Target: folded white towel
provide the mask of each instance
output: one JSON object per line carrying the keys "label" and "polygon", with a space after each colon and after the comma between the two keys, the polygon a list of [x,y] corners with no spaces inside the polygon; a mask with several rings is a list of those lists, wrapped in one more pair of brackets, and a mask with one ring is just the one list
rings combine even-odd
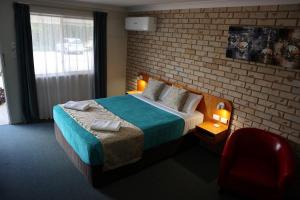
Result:
{"label": "folded white towel", "polygon": [[104,120],[100,119],[95,119],[92,124],[91,127],[91,129],[99,131],[119,131],[119,130],[121,126],[121,122],[119,121]]}
{"label": "folded white towel", "polygon": [[65,108],[81,111],[85,111],[90,107],[89,103],[90,104],[89,102],[79,101],[78,102],[72,101],[68,101],[68,102],[64,104],[64,108]]}

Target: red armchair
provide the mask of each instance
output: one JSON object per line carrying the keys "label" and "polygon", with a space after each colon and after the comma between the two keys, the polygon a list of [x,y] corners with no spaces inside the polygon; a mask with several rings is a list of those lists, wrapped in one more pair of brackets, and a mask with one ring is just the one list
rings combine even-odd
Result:
{"label": "red armchair", "polygon": [[286,140],[280,136],[266,131],[254,128],[242,128],[231,134],[226,143],[222,155],[220,172],[218,182],[221,190],[228,190],[243,194],[253,198],[260,199],[264,198],[271,199],[280,199],[282,198],[287,187],[294,176],[294,161],[292,152],[290,147]]}

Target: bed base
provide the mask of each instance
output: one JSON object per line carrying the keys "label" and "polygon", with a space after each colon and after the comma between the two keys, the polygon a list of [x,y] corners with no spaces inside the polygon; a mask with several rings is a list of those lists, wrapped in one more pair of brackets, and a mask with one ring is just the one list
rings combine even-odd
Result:
{"label": "bed base", "polygon": [[94,187],[100,187],[108,184],[123,177],[136,173],[141,170],[150,165],[167,158],[173,155],[178,152],[183,150],[195,143],[195,140],[187,140],[188,134],[185,136],[173,141],[160,145],[157,147],[144,151],[142,159],[134,163],[126,165],[110,171],[103,172],[102,165],[97,165],[95,166],[84,163],[69,144],[67,142],[61,132],[58,126],[54,122],[55,135],[56,139],[76,167],[87,179]]}

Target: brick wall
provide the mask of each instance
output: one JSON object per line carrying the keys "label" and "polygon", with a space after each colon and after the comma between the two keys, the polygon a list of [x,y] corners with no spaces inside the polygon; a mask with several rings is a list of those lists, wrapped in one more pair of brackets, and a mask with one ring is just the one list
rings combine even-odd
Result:
{"label": "brick wall", "polygon": [[189,9],[132,13],[131,16],[156,16],[158,20],[158,27],[156,32],[142,32],[128,31],[127,79],[127,89],[134,89],[136,85],[136,77],[139,72],[146,72],[152,75],[159,76],[167,80],[184,84],[192,88],[231,100],[233,102],[234,110],[231,130],[243,127],[256,127],[272,131],[289,139],[300,152],[300,71],[288,70],[281,67],[262,64],[226,58],[225,53],[227,45],[229,25],[243,25],[300,28],[300,5],[295,5],[236,7],[222,8]]}

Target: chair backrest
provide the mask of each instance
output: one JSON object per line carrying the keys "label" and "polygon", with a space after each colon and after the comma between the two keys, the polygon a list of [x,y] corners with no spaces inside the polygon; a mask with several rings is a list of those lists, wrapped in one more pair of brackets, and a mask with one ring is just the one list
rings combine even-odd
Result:
{"label": "chair backrest", "polygon": [[281,153],[281,151],[285,152],[289,147],[289,146],[285,139],[280,136],[264,130],[253,128],[243,128],[234,132],[231,137],[235,140],[234,143],[235,147],[234,147],[236,154],[235,156],[240,157],[254,157],[257,159],[261,159],[267,162],[269,162],[275,166],[278,162],[279,157]]}

